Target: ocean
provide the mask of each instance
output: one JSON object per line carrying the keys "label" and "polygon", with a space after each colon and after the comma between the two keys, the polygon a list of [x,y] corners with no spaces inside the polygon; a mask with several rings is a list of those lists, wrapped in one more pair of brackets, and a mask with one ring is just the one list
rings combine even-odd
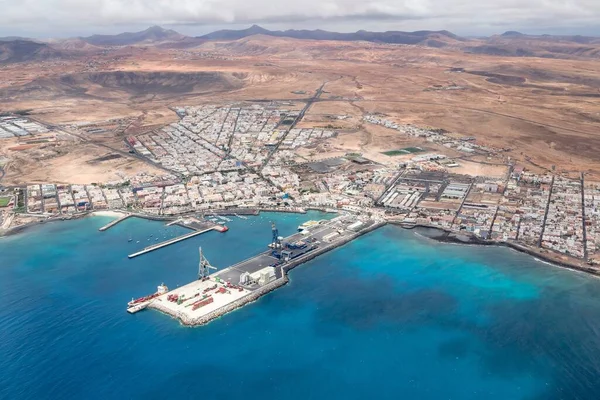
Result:
{"label": "ocean", "polygon": [[196,277],[199,245],[212,264],[222,268],[261,251],[271,238],[270,221],[276,222],[282,235],[291,234],[301,222],[326,216],[315,212],[307,215],[266,213],[243,220],[233,216],[227,233],[211,232],[130,260],[127,255],[153,242],[186,232],[182,227],[166,227],[161,222],[130,219],[103,233],[97,230],[111,218],[99,217],[45,224],[0,240],[0,399],[156,399],[177,398],[210,399],[449,399],[548,400],[559,399],[600,400],[600,280],[589,275],[554,267],[506,248],[466,246],[439,243],[394,226],[386,226],[292,270],[290,283],[256,302],[201,327],[187,328],[170,318],[150,309],[131,316],[124,310],[129,299],[154,292],[161,281],[172,288],[189,282]]}

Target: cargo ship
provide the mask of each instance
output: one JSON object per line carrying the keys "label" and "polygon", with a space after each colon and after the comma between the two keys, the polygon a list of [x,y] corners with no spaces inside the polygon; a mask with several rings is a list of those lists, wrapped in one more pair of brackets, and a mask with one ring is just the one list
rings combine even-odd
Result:
{"label": "cargo ship", "polygon": [[139,299],[132,299],[129,303],[128,301],[128,306],[127,311],[130,313],[134,313],[139,311],[145,308],[149,304],[151,300],[159,296],[168,292],[168,287],[163,283],[157,287],[157,291],[153,294],[138,298]]}

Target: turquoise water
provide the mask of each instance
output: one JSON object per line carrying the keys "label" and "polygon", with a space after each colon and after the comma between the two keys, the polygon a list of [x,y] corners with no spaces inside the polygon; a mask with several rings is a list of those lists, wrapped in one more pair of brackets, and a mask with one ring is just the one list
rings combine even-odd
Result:
{"label": "turquoise water", "polygon": [[130,219],[103,233],[96,230],[110,219],[99,217],[44,225],[0,241],[0,399],[156,399],[160,398],[263,399],[381,398],[386,399],[591,399],[600,399],[600,279],[553,267],[507,249],[460,246],[438,243],[390,225],[293,270],[290,284],[250,305],[200,328],[186,328],[159,312],[147,311],[131,316],[124,311],[127,300],[152,292],[161,281],[173,288],[194,279],[197,268],[197,247],[201,245],[211,263],[223,267],[259,252],[270,239],[270,221],[275,219],[282,234],[291,234],[299,223],[321,215],[264,214],[245,220],[234,218],[227,233],[212,232],[128,261],[127,255],[154,241],[186,232],[185,228],[167,227],[157,222]]}

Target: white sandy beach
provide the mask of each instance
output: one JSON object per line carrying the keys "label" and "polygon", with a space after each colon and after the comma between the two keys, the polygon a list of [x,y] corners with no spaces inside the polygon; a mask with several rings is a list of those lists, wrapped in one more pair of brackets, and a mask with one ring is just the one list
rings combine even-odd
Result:
{"label": "white sandy beach", "polygon": [[91,215],[96,216],[101,216],[119,218],[126,214],[125,212],[112,210],[106,210],[102,211],[95,211],[91,213]]}

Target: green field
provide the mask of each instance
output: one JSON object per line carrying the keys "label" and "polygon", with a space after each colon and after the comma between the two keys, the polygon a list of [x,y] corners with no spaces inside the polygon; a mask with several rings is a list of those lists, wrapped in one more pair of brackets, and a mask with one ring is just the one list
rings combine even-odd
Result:
{"label": "green field", "polygon": [[416,147],[409,147],[405,148],[383,152],[381,153],[388,156],[394,156],[411,154],[423,152],[424,150],[420,148]]}
{"label": "green field", "polygon": [[9,203],[11,199],[12,198],[6,197],[0,197],[0,207],[6,207]]}

